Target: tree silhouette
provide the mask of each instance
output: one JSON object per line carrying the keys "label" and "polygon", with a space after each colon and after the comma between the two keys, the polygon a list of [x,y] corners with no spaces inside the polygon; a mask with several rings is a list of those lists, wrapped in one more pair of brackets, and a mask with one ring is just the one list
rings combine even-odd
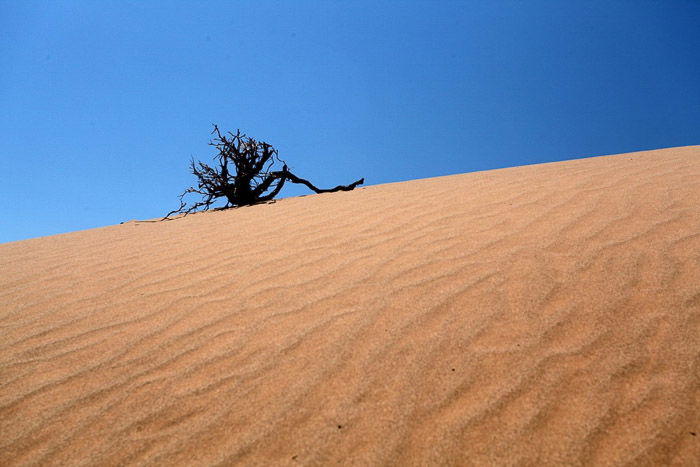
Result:
{"label": "tree silhouette", "polygon": [[[199,210],[206,211],[220,198],[225,198],[227,202],[223,209],[239,206],[251,205],[271,200],[278,195],[286,181],[305,185],[316,193],[322,193],[353,190],[357,186],[364,183],[364,178],[356,181],[349,185],[339,185],[330,189],[320,189],[307,180],[298,177],[289,171],[287,164],[278,157],[278,151],[270,144],[247,136],[239,130],[234,133],[222,134],[217,125],[213,125],[213,139],[209,144],[219,152],[214,158],[218,166],[212,167],[205,163],[192,160],[190,166],[191,171],[198,179],[197,187],[189,187],[179,196],[180,207],[168,213],[163,219],[167,219],[174,214],[188,214]],[[184,199],[187,194],[198,194],[202,199],[188,206]],[[281,170],[273,170],[276,161],[284,165]]]}

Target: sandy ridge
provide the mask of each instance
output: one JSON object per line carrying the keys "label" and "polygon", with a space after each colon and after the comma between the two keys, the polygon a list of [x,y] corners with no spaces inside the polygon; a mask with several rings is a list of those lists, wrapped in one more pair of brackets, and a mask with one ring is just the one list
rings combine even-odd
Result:
{"label": "sandy ridge", "polygon": [[138,222],[0,245],[0,464],[209,464],[578,465],[694,465],[700,457],[700,186],[700,147],[694,146],[521,167],[369,187],[351,192],[286,199],[272,204],[196,215],[159,224]]}

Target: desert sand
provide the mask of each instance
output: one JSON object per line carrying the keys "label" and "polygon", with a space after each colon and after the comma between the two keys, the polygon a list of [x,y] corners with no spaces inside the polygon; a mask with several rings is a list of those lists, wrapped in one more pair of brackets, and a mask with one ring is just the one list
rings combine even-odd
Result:
{"label": "desert sand", "polygon": [[366,187],[355,191],[283,199],[270,204],[193,215],[164,222],[129,221],[124,224],[0,245],[0,465],[688,465],[700,465],[700,145],[582,159]]}

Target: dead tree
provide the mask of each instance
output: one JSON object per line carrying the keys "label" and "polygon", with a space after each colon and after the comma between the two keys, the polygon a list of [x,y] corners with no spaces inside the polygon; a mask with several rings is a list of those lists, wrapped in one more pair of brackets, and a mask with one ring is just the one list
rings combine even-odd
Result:
{"label": "dead tree", "polygon": [[[303,184],[317,193],[324,193],[342,191],[349,191],[364,183],[364,178],[347,185],[339,185],[330,189],[320,189],[307,180],[296,176],[288,168],[287,164],[278,157],[278,151],[270,144],[250,138],[239,130],[234,133],[222,134],[217,125],[213,125],[213,139],[209,144],[219,152],[215,157],[218,167],[212,167],[205,163],[192,160],[190,166],[191,171],[198,179],[197,187],[189,187],[179,196],[180,207],[168,213],[163,219],[167,219],[174,214],[188,214],[199,210],[206,211],[220,198],[226,198],[226,205],[220,209],[232,207],[251,205],[272,200],[280,192],[286,181],[297,184]],[[201,195],[202,199],[189,205],[185,202],[184,197],[189,194]],[[276,161],[283,165],[282,170],[272,170]]]}

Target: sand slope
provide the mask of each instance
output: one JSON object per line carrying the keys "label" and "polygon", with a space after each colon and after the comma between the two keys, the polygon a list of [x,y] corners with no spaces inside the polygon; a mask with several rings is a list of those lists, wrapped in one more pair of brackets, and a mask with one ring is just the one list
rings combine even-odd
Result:
{"label": "sand slope", "polygon": [[68,464],[423,465],[700,465],[700,146],[594,158],[374,186],[350,192],[285,199],[273,204],[189,216],[168,222],[138,222],[0,245],[0,465]]}

